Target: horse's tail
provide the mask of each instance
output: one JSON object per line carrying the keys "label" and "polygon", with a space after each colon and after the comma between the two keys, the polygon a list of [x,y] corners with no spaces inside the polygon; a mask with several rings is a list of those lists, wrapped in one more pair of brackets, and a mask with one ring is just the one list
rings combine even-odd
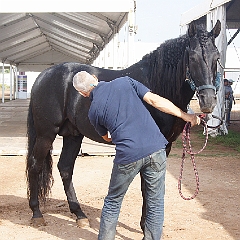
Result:
{"label": "horse's tail", "polygon": [[[29,110],[28,108],[27,126],[28,148],[27,146],[26,168],[27,188],[27,192],[28,198],[30,197],[31,187],[30,179],[31,175],[35,174],[37,175],[36,180],[38,184],[38,196],[41,201],[45,202],[45,201],[51,190],[52,184],[53,186],[52,168],[53,160],[52,162],[51,152],[49,151],[46,157],[43,161],[40,159],[34,159],[33,152],[34,146],[36,142],[36,130],[34,124],[33,114],[32,109],[32,104],[30,99]],[[39,165],[43,167],[42,168],[39,172],[37,169]],[[41,161],[43,162],[38,163],[37,161]]]}

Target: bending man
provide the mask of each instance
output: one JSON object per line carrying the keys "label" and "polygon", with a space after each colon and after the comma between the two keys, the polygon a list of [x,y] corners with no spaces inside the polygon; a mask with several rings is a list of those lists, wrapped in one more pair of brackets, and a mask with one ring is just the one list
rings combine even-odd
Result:
{"label": "bending man", "polygon": [[[76,74],[73,79],[73,85],[78,92],[85,97],[90,97],[91,103],[88,116],[91,123],[106,142],[112,141],[116,146],[116,153],[114,161],[108,193],[105,199],[100,221],[99,240],[114,240],[115,236],[117,223],[122,201],[129,186],[137,174],[141,172],[146,185],[146,219],[144,233],[144,240],[159,240],[161,237],[164,218],[164,204],[166,161],[166,155],[165,148],[168,142],[160,131],[154,120],[145,106],[144,101],[161,111],[175,116],[181,118],[193,126],[200,123],[200,119],[194,114],[188,114],[184,112],[168,100],[155,94],[151,93],[149,89],[142,84],[129,77],[124,77],[118,78],[110,82],[98,81],[96,77],[84,71]],[[110,131],[111,138],[107,135]]]}

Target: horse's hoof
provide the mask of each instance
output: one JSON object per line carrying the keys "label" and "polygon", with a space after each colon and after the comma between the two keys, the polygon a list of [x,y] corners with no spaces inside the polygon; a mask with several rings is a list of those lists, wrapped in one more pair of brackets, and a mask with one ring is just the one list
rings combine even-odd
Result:
{"label": "horse's hoof", "polygon": [[43,217],[39,218],[32,218],[31,221],[31,225],[35,227],[46,226],[46,223]]}
{"label": "horse's hoof", "polygon": [[88,219],[86,218],[81,218],[83,219],[78,219],[76,220],[77,224],[78,227],[81,228],[85,228],[90,227],[90,224]]}

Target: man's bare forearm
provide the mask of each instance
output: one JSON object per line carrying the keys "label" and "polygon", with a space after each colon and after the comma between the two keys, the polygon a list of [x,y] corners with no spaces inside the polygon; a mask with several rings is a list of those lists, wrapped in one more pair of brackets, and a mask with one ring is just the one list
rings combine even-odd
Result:
{"label": "man's bare forearm", "polygon": [[145,94],[143,100],[157,109],[163,112],[180,118],[187,122],[191,122],[192,127],[193,126],[199,124],[200,124],[200,118],[198,117],[194,114],[189,114],[184,112],[170,101],[169,100],[158,95],[150,92],[149,92]]}

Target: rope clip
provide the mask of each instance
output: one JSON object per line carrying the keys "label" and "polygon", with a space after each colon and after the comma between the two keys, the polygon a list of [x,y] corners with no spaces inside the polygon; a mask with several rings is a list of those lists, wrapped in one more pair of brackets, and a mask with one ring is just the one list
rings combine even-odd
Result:
{"label": "rope clip", "polygon": [[205,125],[208,120],[209,119],[207,114],[201,113],[203,114],[198,115],[199,119],[200,117],[201,125],[205,126]]}

